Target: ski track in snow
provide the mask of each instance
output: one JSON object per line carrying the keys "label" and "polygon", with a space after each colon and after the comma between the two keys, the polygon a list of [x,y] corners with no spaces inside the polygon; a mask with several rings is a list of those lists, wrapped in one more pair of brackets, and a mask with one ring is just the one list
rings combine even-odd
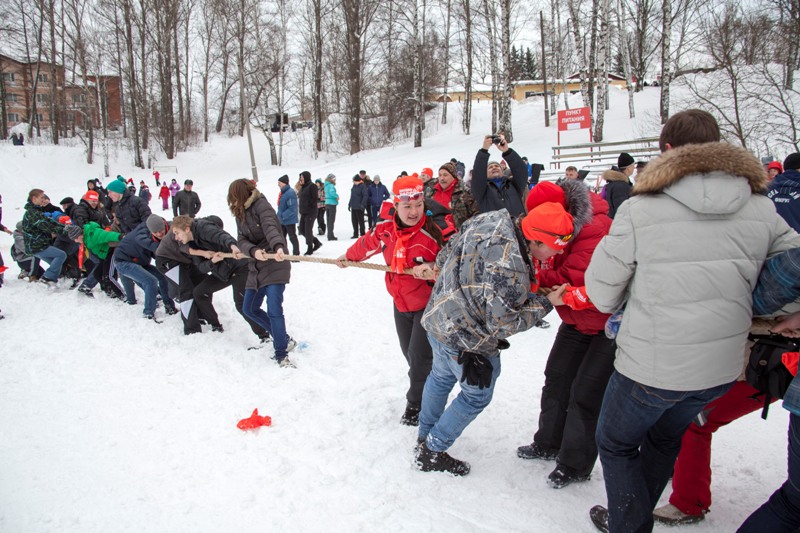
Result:
{"label": "ski track in snow", "polygon": [[[107,299],[98,290],[94,301],[63,286],[54,290],[17,280],[8,235],[0,235],[0,250],[9,266],[0,299],[5,318],[0,323],[0,532],[219,531],[596,531],[588,518],[589,507],[606,502],[600,463],[596,465],[591,481],[555,491],[545,481],[555,463],[518,460],[515,447],[530,442],[537,423],[544,366],[560,321],[554,312],[546,318],[553,326],[516,335],[502,358],[502,371],[492,404],[467,428],[450,452],[472,464],[472,473],[463,478],[417,472],[412,463],[417,430],[398,424],[406,402],[407,368],[397,342],[390,301],[381,273],[306,263],[294,263],[284,302],[289,334],[309,348],[291,353],[298,369],[280,369],[270,358],[270,349],[247,351],[257,340],[234,309],[229,288],[216,294],[215,304],[226,332],[183,336],[179,316],[168,316],[160,326],[141,318],[142,308]],[[785,480],[788,414],[776,403],[765,422],[756,412],[717,432],[713,447],[712,513],[691,531],[732,531]],[[340,197],[335,242],[324,241],[318,256],[336,258],[353,242],[347,204],[352,175],[362,168],[381,174],[387,187],[401,168],[412,172],[457,157],[469,167],[488,127],[489,105],[477,104],[471,137],[461,135],[457,111],[448,126],[434,124],[424,147],[413,151],[407,144],[328,161],[311,161],[292,145],[285,150],[291,162],[279,169],[269,168],[265,146],[257,146],[262,189],[273,204],[277,195],[276,176],[309,168],[315,178],[336,172]],[[43,187],[55,203],[66,195],[78,199],[87,179],[101,175],[102,165],[85,166],[81,148],[1,145],[0,181],[5,225],[14,228],[29,188]],[[224,199],[230,179],[247,175],[249,166],[244,140],[215,138],[204,149],[178,155],[179,181],[191,176],[203,203],[200,215],[217,214],[236,232]],[[515,149],[533,161],[548,161],[556,130],[541,127],[541,102],[514,107]],[[624,93],[613,92],[614,106],[607,116],[606,139],[624,139],[644,127],[627,119]],[[273,426],[242,433],[235,425],[255,408],[272,418]],[[152,183],[150,173],[116,161],[111,171]],[[658,107],[658,90],[637,94],[637,112]],[[150,208],[161,214],[157,199]]]}

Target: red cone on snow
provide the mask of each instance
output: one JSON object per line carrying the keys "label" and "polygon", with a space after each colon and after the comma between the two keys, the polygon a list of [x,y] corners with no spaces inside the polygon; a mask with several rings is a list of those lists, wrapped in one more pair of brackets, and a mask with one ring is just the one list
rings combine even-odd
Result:
{"label": "red cone on snow", "polygon": [[259,416],[257,407],[253,412],[249,418],[242,419],[237,423],[237,427],[243,431],[257,428],[263,426],[271,426],[271,416]]}

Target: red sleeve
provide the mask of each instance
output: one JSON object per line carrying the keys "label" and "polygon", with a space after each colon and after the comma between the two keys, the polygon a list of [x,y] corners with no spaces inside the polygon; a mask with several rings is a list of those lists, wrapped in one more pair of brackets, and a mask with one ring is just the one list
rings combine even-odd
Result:
{"label": "red sleeve", "polygon": [[588,309],[597,309],[590,300],[586,292],[585,286],[577,287],[568,286],[562,298],[565,305],[576,311],[580,311]]}
{"label": "red sleeve", "polygon": [[567,283],[575,287],[585,286],[584,278],[585,272],[591,260],[592,255],[599,242],[607,232],[607,227],[604,232],[602,226],[591,223],[582,228],[578,236],[565,252],[563,257],[556,257],[556,268],[549,270],[542,270],[538,275],[539,285],[546,287],[551,287]]}
{"label": "red sleeve", "polygon": [[359,238],[356,242],[347,249],[345,256],[347,260],[360,262],[373,256],[382,251],[382,241],[381,236],[388,230],[383,223],[378,225],[363,236]]}

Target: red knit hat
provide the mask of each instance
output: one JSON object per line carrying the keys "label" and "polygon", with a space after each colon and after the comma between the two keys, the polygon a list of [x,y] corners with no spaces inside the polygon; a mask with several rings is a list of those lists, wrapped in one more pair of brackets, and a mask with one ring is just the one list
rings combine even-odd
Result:
{"label": "red knit hat", "polygon": [[564,190],[556,184],[549,182],[540,182],[530,190],[526,202],[526,208],[529,212],[539,205],[549,202],[554,202],[559,204],[566,209],[566,198]]}
{"label": "red knit hat", "polygon": [[88,201],[98,201],[99,199],[99,193],[94,190],[89,190],[84,194],[83,199],[84,199]]}
{"label": "red knit hat", "polygon": [[553,202],[546,202],[532,209],[521,222],[522,230],[527,240],[534,241],[539,241],[551,248],[558,250],[565,248],[572,237],[573,229],[573,218],[560,204]]}
{"label": "red knit hat", "polygon": [[422,169],[421,174],[425,174],[429,176],[431,179],[433,176],[433,171],[431,168],[427,168],[427,167]]}
{"label": "red knit hat", "polygon": [[769,170],[773,169],[777,169],[779,174],[783,173],[783,169],[782,164],[778,161],[773,161],[768,164],[767,169]]}
{"label": "red knit hat", "polygon": [[397,179],[393,184],[394,202],[396,203],[403,201],[415,200],[422,197],[424,186],[421,180],[415,175],[413,176],[405,176]]}

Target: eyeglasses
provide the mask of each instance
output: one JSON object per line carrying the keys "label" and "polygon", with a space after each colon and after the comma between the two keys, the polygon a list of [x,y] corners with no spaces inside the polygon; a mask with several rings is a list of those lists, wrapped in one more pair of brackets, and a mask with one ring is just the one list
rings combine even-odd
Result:
{"label": "eyeglasses", "polygon": [[423,197],[423,192],[417,192],[410,194],[402,194],[395,197],[398,201],[403,202],[408,202],[415,201]]}
{"label": "eyeglasses", "polygon": [[557,237],[561,242],[566,243],[570,241],[573,237],[573,232],[566,235],[562,235],[551,232],[538,228],[530,228],[531,230],[542,233],[552,236]]}

